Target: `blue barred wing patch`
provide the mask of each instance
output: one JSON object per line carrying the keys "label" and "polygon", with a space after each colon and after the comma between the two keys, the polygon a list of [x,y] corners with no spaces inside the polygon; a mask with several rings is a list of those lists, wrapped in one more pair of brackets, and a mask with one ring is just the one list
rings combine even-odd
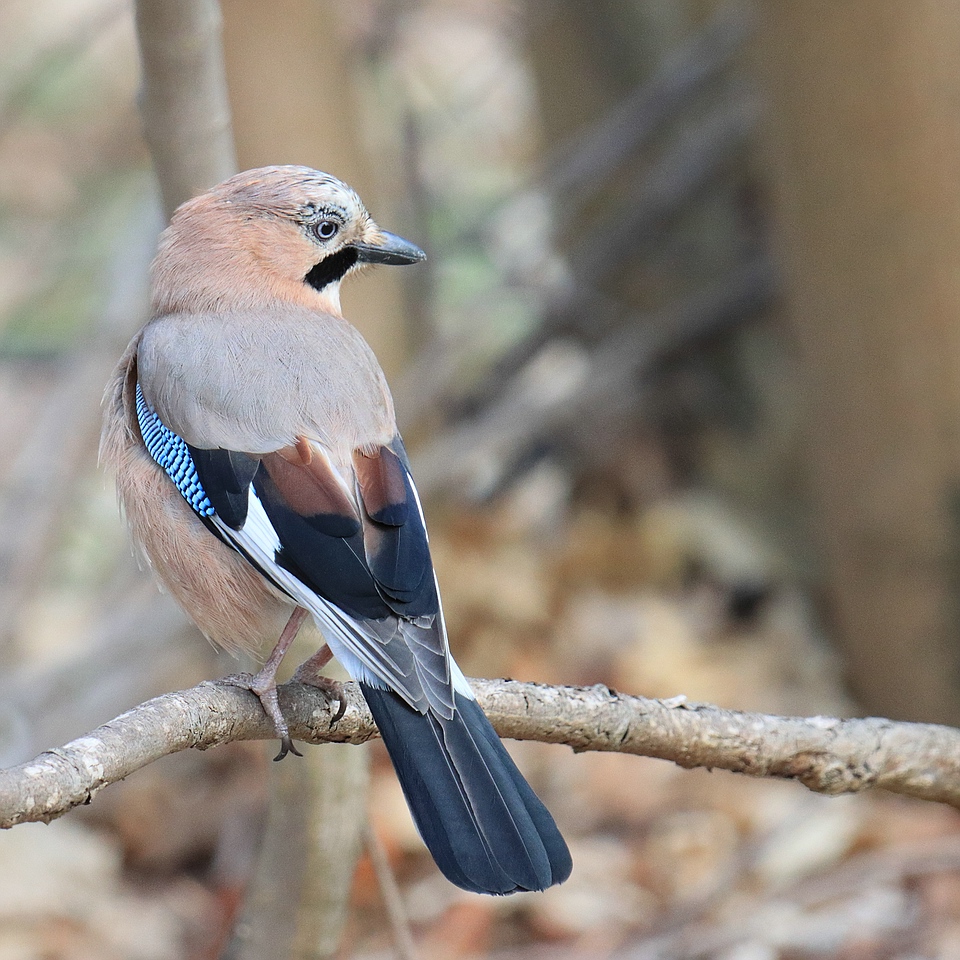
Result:
{"label": "blue barred wing patch", "polygon": [[185,441],[164,425],[145,399],[138,382],[136,389],[136,406],[138,422],[145,446],[150,455],[172,480],[183,497],[195,512],[202,517],[210,517],[216,512],[201,484],[194,464]]}

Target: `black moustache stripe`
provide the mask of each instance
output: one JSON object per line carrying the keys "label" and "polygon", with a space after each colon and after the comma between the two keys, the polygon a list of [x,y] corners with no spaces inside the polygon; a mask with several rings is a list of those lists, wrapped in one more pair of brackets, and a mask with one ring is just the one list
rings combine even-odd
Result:
{"label": "black moustache stripe", "polygon": [[303,280],[312,287],[319,291],[331,283],[341,280],[350,269],[355,265],[359,258],[358,252],[351,247],[346,247],[336,253],[324,258],[311,269]]}

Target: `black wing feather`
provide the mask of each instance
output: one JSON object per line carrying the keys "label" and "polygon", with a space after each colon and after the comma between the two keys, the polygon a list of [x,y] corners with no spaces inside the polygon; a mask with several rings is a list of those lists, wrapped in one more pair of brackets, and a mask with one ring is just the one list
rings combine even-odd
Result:
{"label": "black wing feather", "polygon": [[368,546],[367,557],[371,572],[378,584],[388,606],[399,616],[416,617],[437,613],[439,607],[426,531],[416,506],[415,497],[409,475],[404,471],[407,500],[406,519],[402,524],[388,524],[379,522],[368,516],[375,533],[371,538],[373,549]]}
{"label": "black wing feather", "polygon": [[201,449],[188,444],[187,447],[201,483],[213,507],[223,522],[234,529],[240,529],[245,521],[248,507],[248,489],[260,465],[260,459],[246,454],[219,449]]}
{"label": "black wing feather", "polygon": [[362,534],[358,531],[351,536],[331,535],[324,517],[305,517],[291,509],[286,503],[266,470],[261,468],[254,480],[254,488],[282,545],[276,561],[322,597],[335,604],[351,617],[362,619],[379,619],[390,616],[391,611],[381,598],[374,578],[366,562]]}
{"label": "black wing feather", "polygon": [[368,563],[388,606],[398,615],[412,618],[435,614],[439,611],[439,603],[426,531],[410,472],[409,463],[401,438],[397,435],[390,447],[382,447],[379,452],[386,470],[396,474],[402,487],[402,496],[397,502],[372,508],[365,500],[362,488],[358,490],[371,531],[367,546]]}

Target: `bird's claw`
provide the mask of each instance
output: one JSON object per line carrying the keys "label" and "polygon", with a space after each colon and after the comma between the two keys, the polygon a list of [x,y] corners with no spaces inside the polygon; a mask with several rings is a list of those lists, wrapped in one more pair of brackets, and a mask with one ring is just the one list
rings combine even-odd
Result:
{"label": "bird's claw", "polygon": [[289,753],[302,758],[302,753],[294,746],[287,723],[280,709],[275,678],[265,678],[258,674],[239,674],[221,678],[221,683],[245,689],[257,696],[265,713],[271,722],[275,733],[281,742],[281,748],[274,761],[281,760]]}
{"label": "bird's claw", "polygon": [[286,736],[281,736],[281,748],[277,756],[273,758],[274,762],[280,761],[289,753],[301,758],[303,755],[295,746],[288,733]]}
{"label": "bird's claw", "polygon": [[338,702],[338,707],[331,720],[331,725],[335,724],[344,716],[347,706],[347,700],[343,684],[339,681],[322,675],[309,667],[309,661],[298,666],[291,679],[319,689],[324,695],[329,703]]}

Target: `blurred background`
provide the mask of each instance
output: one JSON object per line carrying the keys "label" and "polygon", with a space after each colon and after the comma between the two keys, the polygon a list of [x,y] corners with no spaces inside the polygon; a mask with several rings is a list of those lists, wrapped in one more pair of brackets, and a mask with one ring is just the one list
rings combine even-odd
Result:
{"label": "blurred background", "polygon": [[[584,684],[773,713],[874,715],[957,724],[960,712],[960,6],[941,0],[920,4],[675,0],[222,0],[224,55],[239,167],[298,162],[334,173],[356,187],[378,222],[423,246],[430,259],[415,270],[370,272],[344,289],[344,312],[369,338],[389,375],[425,504],[453,647],[467,674]],[[314,748],[302,765],[267,763],[273,745],[247,744],[164,759],[52,826],[25,825],[0,836],[0,960],[172,960],[221,957],[776,958],[960,958],[960,814],[891,795],[827,799],[794,786],[525,742],[510,748],[571,842],[575,875],[547,893],[496,900],[464,894],[443,881],[421,846],[380,745]],[[0,18],[0,754],[5,766],[76,737],[148,697],[238,669],[200,638],[132,557],[111,486],[96,465],[100,396],[115,361],[147,314],[147,271],[164,218],[137,108],[141,72],[130,0],[3,0]],[[271,829],[303,837],[334,815],[308,770],[336,783],[343,750],[370,766],[369,814],[352,802],[360,865],[333,849],[334,879],[317,884],[311,864],[285,858],[263,882]],[[334,887],[344,892],[331,945],[301,926]],[[299,916],[276,931],[251,909],[264,883]],[[245,954],[234,930],[239,916],[274,946]],[[269,807],[282,782],[289,800]]]}

